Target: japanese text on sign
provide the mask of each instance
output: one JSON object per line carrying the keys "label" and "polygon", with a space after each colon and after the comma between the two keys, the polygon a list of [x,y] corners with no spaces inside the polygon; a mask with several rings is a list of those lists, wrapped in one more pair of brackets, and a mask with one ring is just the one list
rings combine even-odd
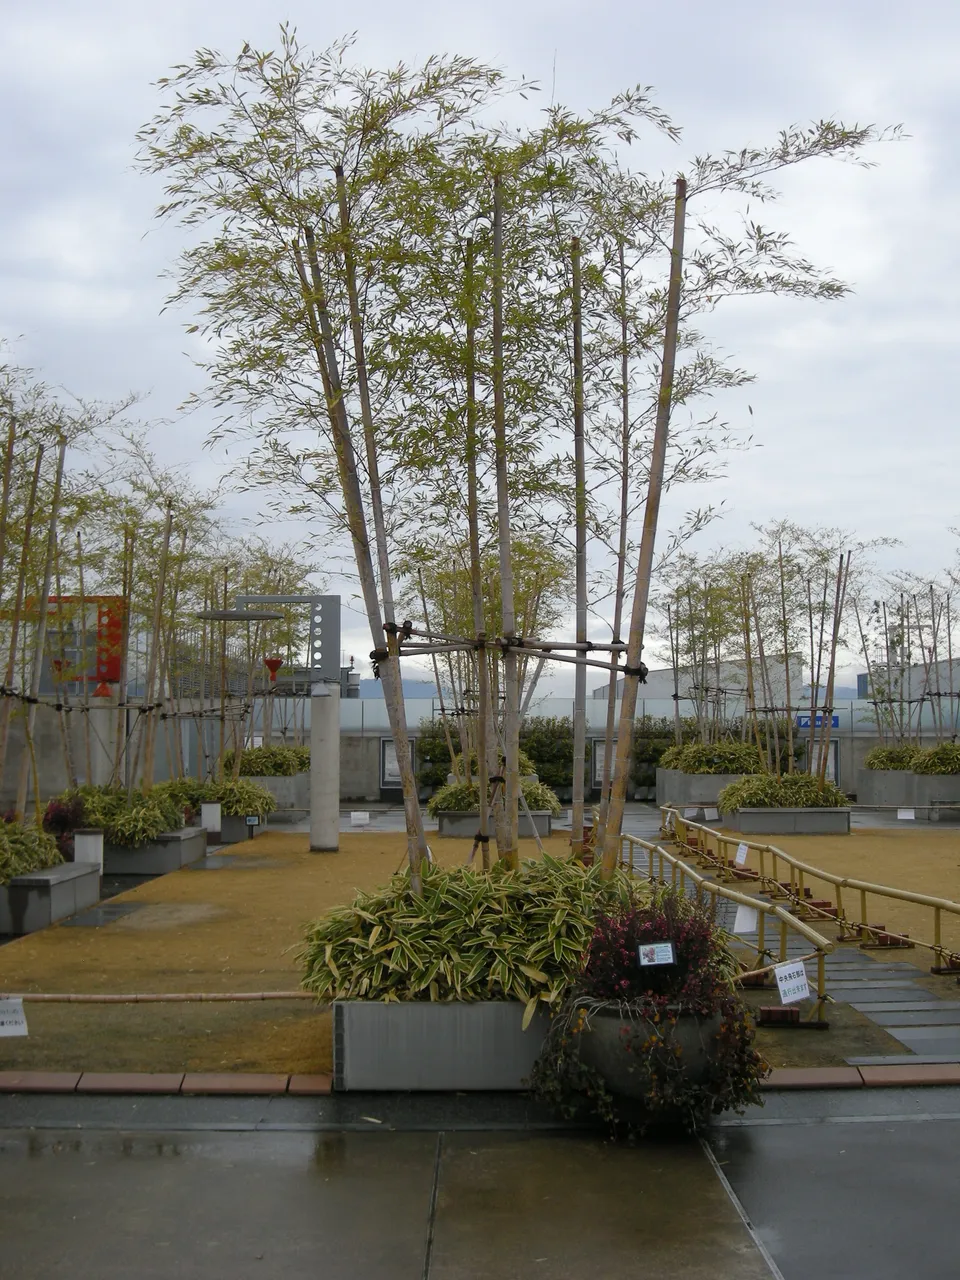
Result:
{"label": "japanese text on sign", "polygon": [[18,999],[2,999],[0,1003],[0,1037],[27,1036],[28,1032],[22,1000]]}
{"label": "japanese text on sign", "polygon": [[746,843],[741,842],[737,848],[735,859],[735,864],[738,866],[743,866],[746,864],[748,853],[748,847]]}
{"label": "japanese text on sign", "polygon": [[778,986],[781,1003],[786,1004],[794,1003],[811,997],[805,967],[802,961],[796,962],[787,962],[777,965],[774,971]]}

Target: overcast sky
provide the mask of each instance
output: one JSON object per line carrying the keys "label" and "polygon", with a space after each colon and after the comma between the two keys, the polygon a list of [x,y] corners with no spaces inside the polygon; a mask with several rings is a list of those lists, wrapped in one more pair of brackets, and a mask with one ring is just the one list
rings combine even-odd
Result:
{"label": "overcast sky", "polygon": [[[270,49],[280,20],[294,22],[304,43],[319,47],[356,29],[358,60],[380,67],[437,53],[466,53],[532,79],[576,110],[601,106],[615,91],[638,82],[655,86],[657,100],[685,130],[674,157],[658,148],[652,160],[681,170],[685,156],[769,141],[780,127],[833,115],[849,123],[903,124],[909,140],[875,149],[872,171],[823,161],[789,174],[775,218],[808,257],[855,285],[854,296],[832,304],[757,299],[731,304],[706,320],[706,334],[758,378],[755,386],[717,402],[726,420],[752,433],[762,447],[737,459],[735,476],[711,486],[709,501],[726,500],[727,516],[700,539],[700,549],[749,541],[749,524],[777,517],[848,526],[862,538],[893,534],[904,543],[883,562],[932,574],[953,561],[957,525],[954,349],[960,327],[960,178],[956,160],[960,118],[960,4],[937,0],[781,4],[696,0],[674,4],[501,0],[475,5],[357,0],[347,7],[314,0],[301,11],[242,0],[148,4],[1,0],[0,144],[4,197],[0,206],[0,335],[14,341],[14,355],[50,381],[92,398],[111,399],[132,390],[146,394],[143,416],[171,421],[156,433],[156,449],[165,461],[185,463],[198,483],[215,482],[225,462],[201,448],[208,418],[177,419],[177,405],[201,384],[190,360],[183,312],[161,313],[166,283],[159,277],[178,251],[180,232],[152,222],[160,188],[133,168],[134,134],[160,101],[151,83],[201,45],[235,54],[244,41]],[[357,614],[345,616],[347,646],[366,654],[370,641]],[[667,520],[708,496],[690,489],[667,512]]]}

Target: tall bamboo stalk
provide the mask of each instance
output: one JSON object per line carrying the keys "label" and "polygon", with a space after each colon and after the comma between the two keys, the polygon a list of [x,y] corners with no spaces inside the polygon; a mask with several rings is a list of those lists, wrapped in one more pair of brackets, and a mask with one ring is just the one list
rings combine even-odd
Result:
{"label": "tall bamboo stalk", "polygon": [[794,770],[793,710],[792,701],[789,630],[787,617],[786,596],[782,540],[778,538],[778,559],[784,663],[786,700],[787,764],[787,772],[791,774]]}
{"label": "tall bamboo stalk", "polygon": [[[584,437],[584,386],[582,308],[581,251],[579,238],[572,240],[573,415],[574,429],[576,643],[585,647],[580,652],[586,654],[587,632],[587,534],[585,442]],[[584,817],[586,722],[586,666],[581,663],[575,669],[575,684],[573,730],[572,825],[571,849],[574,856],[581,856],[583,851]]]}
{"label": "tall bamboo stalk", "polygon": [[[22,757],[16,798],[15,811],[19,816],[25,813],[27,795],[30,778],[31,754],[39,691],[42,674],[48,617],[48,602],[52,584],[53,562],[67,444],[66,439],[61,439],[58,451],[56,471],[52,493],[43,576],[38,604],[38,614],[25,724],[25,735],[27,750]],[[35,804],[39,806],[39,794],[35,786]]]}
{"label": "tall bamboo stalk", "polygon": [[162,622],[162,613],[166,586],[169,552],[173,523],[173,502],[168,500],[167,511],[159,562],[147,670],[145,681],[144,700],[147,709],[143,733],[144,748],[143,753],[142,785],[145,791],[153,786],[154,772],[156,731],[158,716],[155,706],[159,692],[157,680],[158,676]]}
{"label": "tall bamboo stalk", "polygon": [[81,647],[82,657],[81,681],[82,713],[84,729],[84,746],[87,784],[93,784],[90,709],[90,697],[88,671],[88,638],[86,616],[86,599],[84,581],[82,540],[79,529],[76,534],[78,577],[80,608]]}
{"label": "tall bamboo stalk", "polygon": [[603,854],[603,873],[608,877],[612,875],[617,862],[627,784],[629,778],[645,625],[665,465],[673,392],[682,283],[686,196],[686,181],[679,177],[676,181],[670,275],[659,392],[649,477],[624,674],[624,690],[617,739],[616,763]]}
{"label": "tall bamboo stalk", "polygon": [[7,660],[4,676],[4,687],[8,692],[0,701],[0,779],[2,779],[6,762],[10,720],[12,714],[14,698],[12,692],[15,680],[20,627],[21,625],[32,535],[44,452],[42,443],[37,449],[24,515],[24,525],[16,593],[12,613]]}
{"label": "tall bamboo stalk", "polygon": [[68,785],[75,788],[78,784],[78,780],[70,738],[70,727],[67,717],[69,709],[69,701],[64,683],[63,673],[67,665],[64,635],[64,618],[60,563],[60,540],[56,538],[54,550],[54,571],[56,598],[58,645],[58,660],[51,663],[55,676],[55,685],[59,707],[58,714],[61,742]]}
{"label": "tall bamboo stalk", "polygon": [[[498,534],[501,599],[501,627],[504,641],[509,644],[516,638],[516,616],[511,546],[511,528],[506,429],[503,342],[503,210],[501,177],[498,173],[494,179],[492,291],[492,378],[494,398],[494,428]],[[519,677],[517,652],[506,647],[503,657],[503,745],[505,756],[505,797],[507,850],[500,853],[513,866],[519,866],[518,837],[519,811]]]}
{"label": "tall bamboo stalk", "polygon": [[9,422],[2,480],[2,489],[0,489],[0,592],[2,592],[8,535],[9,499],[14,467],[17,421],[16,417],[11,411]]}
{"label": "tall bamboo stalk", "polygon": [[366,612],[378,660],[386,707],[394,741],[403,790],[412,891],[418,894],[421,888],[420,863],[428,853],[412,764],[396,645],[383,650],[383,628],[375,569],[369,540],[352,436],[344,402],[335,338],[326,300],[314,236],[311,228],[303,228],[310,269],[309,278],[298,244],[293,248],[319,371],[323,382],[335,451],[347,525],[351,535]]}
{"label": "tall bamboo stalk", "polygon": [[834,610],[827,680],[826,701],[824,708],[819,761],[818,779],[820,787],[824,786],[828,764],[828,755],[831,737],[836,661],[851,555],[848,551],[845,559],[841,553],[834,604]]}
{"label": "tall bamboo stalk", "polygon": [[[620,436],[619,508],[616,576],[612,630],[612,641],[619,644],[624,602],[630,491],[629,474],[631,427],[630,420],[629,356],[626,272],[624,243],[621,239],[618,243],[618,263],[619,279],[621,411]],[[619,676],[616,669],[620,654],[615,650],[610,658],[615,668],[611,671],[608,689],[600,808],[595,848],[603,848],[608,820],[612,774],[614,737],[616,729],[616,708]]]}

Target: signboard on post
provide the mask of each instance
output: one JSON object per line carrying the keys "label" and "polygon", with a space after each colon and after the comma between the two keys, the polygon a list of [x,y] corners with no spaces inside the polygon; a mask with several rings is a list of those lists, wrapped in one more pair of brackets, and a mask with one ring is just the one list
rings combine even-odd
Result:
{"label": "signboard on post", "polygon": [[[594,788],[600,788],[602,785],[605,760],[606,742],[605,738],[592,738],[591,743],[591,748],[593,783]],[[613,754],[615,758],[617,745],[615,739],[612,745]]]}
{"label": "signboard on post", "polygon": [[774,971],[782,1004],[794,1003],[810,998],[810,991],[805,967],[802,961],[789,961],[780,964],[775,967]]}
{"label": "signboard on post", "polygon": [[735,866],[742,867],[746,865],[749,850],[746,843],[742,842],[738,845],[735,857]]}

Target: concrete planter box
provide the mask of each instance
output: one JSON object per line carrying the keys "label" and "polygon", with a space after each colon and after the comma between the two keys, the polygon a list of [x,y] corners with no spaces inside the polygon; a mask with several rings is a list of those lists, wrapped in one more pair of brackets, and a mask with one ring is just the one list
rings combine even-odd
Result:
{"label": "concrete planter box", "polygon": [[915,821],[938,821],[938,806],[960,806],[960,775],[940,775],[916,774],[910,771],[863,769],[859,775],[857,798],[858,804],[865,806],[891,806],[915,808]]}
{"label": "concrete planter box", "polygon": [[259,833],[265,830],[268,824],[268,817],[261,817],[258,825],[251,826],[247,824],[246,816],[222,815],[221,820],[221,828],[218,843],[225,844],[238,843],[252,838]]}
{"label": "concrete planter box", "polygon": [[723,827],[746,834],[848,834],[850,830],[850,808],[748,808],[721,815]]}
{"label": "concrete planter box", "polygon": [[310,774],[304,772],[290,776],[252,776],[246,779],[263,787],[273,795],[278,808],[270,815],[272,822],[298,822],[310,814]]}
{"label": "concrete planter box", "polygon": [[[438,814],[439,837],[473,837],[476,833],[478,825],[478,812],[457,812],[451,811]],[[524,837],[532,837],[534,828],[541,837],[551,836],[552,832],[552,814],[548,811],[531,811],[532,825],[526,814],[521,812],[519,816],[519,836]]]}
{"label": "concrete planter box", "polygon": [[910,771],[900,770],[875,770],[863,769],[859,772],[857,786],[857,804],[863,806],[887,806],[910,807],[916,804],[916,784],[918,777]]}
{"label": "concrete planter box", "polygon": [[337,1090],[484,1091],[518,1091],[524,1089],[547,1032],[550,1017],[546,1011],[536,1015],[526,1031],[522,1030],[524,1004],[514,1001],[465,1003],[336,1001],[334,1005],[334,1086]]}
{"label": "concrete planter box", "polygon": [[18,935],[34,932],[96,904],[100,897],[100,871],[95,864],[69,863],[15,877],[5,886],[0,887],[0,933]]}
{"label": "concrete planter box", "polygon": [[186,827],[178,831],[163,833],[154,841],[134,849],[108,843],[104,844],[104,873],[111,875],[163,875],[194,862],[205,856],[207,843],[207,834],[202,827]]}
{"label": "concrete planter box", "polygon": [[657,768],[656,775],[656,802],[658,806],[671,805],[681,810],[685,807],[715,807],[721,790],[730,784],[741,781],[745,775],[699,774],[688,774],[681,771]]}

